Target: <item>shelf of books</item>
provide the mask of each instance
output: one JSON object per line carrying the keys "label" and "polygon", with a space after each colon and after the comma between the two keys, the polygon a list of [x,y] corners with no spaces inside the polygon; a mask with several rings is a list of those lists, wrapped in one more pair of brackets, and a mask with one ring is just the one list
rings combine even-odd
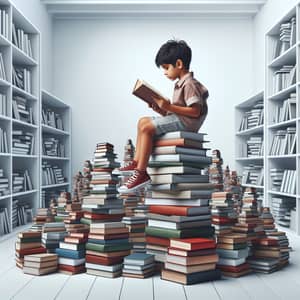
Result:
{"label": "shelf of books", "polygon": [[39,148],[39,106],[40,76],[39,72],[40,50],[40,32],[7,0],[0,0],[0,14],[1,18],[0,27],[0,236],[9,233],[15,228],[30,222],[38,206],[39,192]]}
{"label": "shelf of books", "polygon": [[43,207],[47,206],[52,196],[57,196],[62,191],[70,191],[71,175],[71,137],[70,133],[71,129],[71,113],[70,106],[66,104],[60,99],[46,91],[43,90],[41,97],[42,101],[41,112],[41,162],[41,201],[40,205]]}
{"label": "shelf of books", "polygon": [[300,7],[297,5],[275,24],[268,32],[266,36],[266,79],[265,96],[266,120],[265,125],[266,141],[265,145],[266,151],[265,165],[266,171],[265,197],[266,205],[270,206],[273,212],[277,224],[290,229],[293,232],[300,234],[300,216],[299,211],[300,191],[299,170],[300,172],[299,155],[300,151],[299,124],[300,117],[299,108],[299,49],[300,45],[299,18]]}
{"label": "shelf of books", "polygon": [[264,169],[263,165],[264,159],[264,93],[261,92],[247,99],[235,107],[236,132],[235,137],[236,142],[235,145],[236,169],[242,177],[241,183],[243,187],[256,187],[259,194],[261,202],[264,194]]}

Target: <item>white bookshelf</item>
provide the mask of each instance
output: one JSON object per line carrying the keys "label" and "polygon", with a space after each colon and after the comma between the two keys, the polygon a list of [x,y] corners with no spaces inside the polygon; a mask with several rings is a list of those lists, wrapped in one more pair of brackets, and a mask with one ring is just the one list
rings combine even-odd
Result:
{"label": "white bookshelf", "polygon": [[[41,147],[40,151],[41,155],[40,160],[40,166],[41,170],[40,175],[41,187],[41,200],[40,205],[43,206],[47,205],[47,200],[49,199],[44,200],[45,196],[47,198],[52,194],[57,194],[61,191],[70,191],[72,179],[71,172],[71,108],[59,98],[44,90],[42,90],[41,97],[42,101],[41,110],[41,135],[40,140],[41,142],[40,147]],[[63,174],[66,179],[64,183],[48,184],[44,184],[42,167],[44,162],[52,166],[57,166],[63,170]],[[43,149],[43,142],[45,138],[53,138],[59,141],[59,144],[62,144],[64,149],[64,153],[59,155],[47,155]],[[53,112],[59,116],[62,120],[63,128],[57,128],[52,125],[54,124],[46,124],[43,122],[42,113],[43,110]],[[47,192],[47,196],[43,195]]]}
{"label": "white bookshelf", "polygon": [[[5,72],[5,78],[0,79],[0,93],[6,95],[6,112],[1,111],[0,118],[0,126],[6,130],[8,151],[5,153],[0,153],[0,167],[4,172],[5,177],[8,178],[9,186],[7,194],[0,196],[0,208],[7,208],[9,220],[9,231],[14,230],[13,217],[13,203],[17,198],[20,203],[28,204],[33,210],[34,214],[39,205],[39,192],[40,188],[39,167],[39,146],[40,130],[39,123],[40,101],[40,34],[37,28],[24,16],[7,0],[0,0],[0,9],[6,11],[8,17],[5,23],[5,37],[0,31],[0,51],[2,55]],[[20,130],[31,133],[34,139],[34,144],[32,153],[28,154],[16,154],[13,148],[13,130]],[[26,103],[27,108],[30,107],[34,123],[32,124],[16,119],[13,113],[13,101],[17,96],[22,97]],[[16,46],[13,42],[12,34],[13,23],[20,29],[24,30],[24,33],[28,34],[30,40],[32,57],[28,56],[25,52]],[[22,171],[27,170],[31,178],[32,185],[32,189],[17,192],[13,192],[13,173],[17,170]],[[13,79],[13,66],[21,67],[30,70],[31,78],[27,85],[27,91],[15,85]]]}
{"label": "white bookshelf", "polygon": [[[299,102],[299,86],[300,82],[299,73],[300,54],[299,50],[300,44],[299,18],[300,8],[299,3],[283,16],[266,34],[266,51],[265,94],[265,137],[266,135],[265,144],[266,154],[264,163],[265,165],[265,205],[269,206],[276,205],[276,198],[283,199],[285,205],[290,206],[295,205],[295,211],[291,213],[291,226],[290,231],[295,233],[300,234],[300,213],[299,209],[300,193],[300,181],[299,177],[300,165],[300,149],[299,126],[300,119]],[[295,192],[285,192],[280,190],[276,190],[272,180],[271,171],[275,169],[280,170],[295,170],[295,186],[296,184]],[[279,136],[281,132],[285,132],[289,128],[295,131],[295,148],[291,148],[291,151],[285,151],[285,153],[271,153],[273,140],[275,135]],[[286,47],[279,51],[282,47],[276,46],[279,39],[281,25],[291,22],[292,18],[295,18],[295,25],[292,30],[295,34],[289,45],[287,41]],[[280,120],[277,116],[278,107],[282,107],[288,98],[293,98],[295,103],[292,110],[296,111],[284,120]],[[291,78],[279,86],[282,81],[278,75],[274,75],[278,70],[282,70],[283,66],[295,66],[295,73],[294,80],[292,80],[293,76],[287,75],[283,75]],[[273,79],[276,77],[277,81]]]}
{"label": "white bookshelf", "polygon": [[[256,137],[260,138],[263,142],[264,136],[264,120],[262,117],[257,124],[253,124],[249,127],[242,121],[247,115],[249,116],[254,107],[258,102],[262,102],[264,98],[264,94],[265,93],[261,92],[245,100],[235,107],[235,130],[236,128],[235,137],[235,155],[236,169],[239,175],[241,176],[247,168],[251,166],[251,165],[263,167],[264,157],[264,151],[256,155],[249,155],[248,150],[247,143],[251,138]],[[264,186],[259,182],[250,182],[246,181],[242,177],[242,187],[255,187],[263,193],[264,191]],[[261,113],[263,115],[263,109]],[[244,126],[241,126],[243,122]]]}

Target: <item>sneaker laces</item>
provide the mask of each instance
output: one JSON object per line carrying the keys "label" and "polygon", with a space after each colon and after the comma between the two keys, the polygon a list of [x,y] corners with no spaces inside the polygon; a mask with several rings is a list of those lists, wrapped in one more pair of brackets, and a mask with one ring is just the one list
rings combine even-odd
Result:
{"label": "sneaker laces", "polygon": [[137,170],[135,170],[133,174],[134,175],[131,175],[126,184],[127,185],[132,184],[137,178],[139,174],[139,171]]}

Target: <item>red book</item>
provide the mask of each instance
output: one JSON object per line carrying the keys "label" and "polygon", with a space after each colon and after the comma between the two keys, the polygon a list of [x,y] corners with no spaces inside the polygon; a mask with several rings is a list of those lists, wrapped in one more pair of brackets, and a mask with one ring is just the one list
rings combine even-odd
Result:
{"label": "red book", "polygon": [[170,240],[167,238],[162,238],[150,236],[146,236],[146,242],[147,244],[151,244],[163,246],[169,247],[170,245]]}
{"label": "red book", "polygon": [[212,217],[212,222],[215,224],[226,224],[235,223],[237,219],[225,217],[221,217],[219,216],[217,217]]}
{"label": "red book", "polygon": [[73,274],[77,274],[79,273],[86,272],[86,269],[84,263],[83,265],[73,266],[61,264],[60,265],[59,263],[58,268],[60,271],[65,271],[69,272]]}
{"label": "red book", "polygon": [[172,206],[154,205],[156,206],[152,205],[149,208],[149,212],[152,213],[160,214],[165,215],[171,215],[186,216],[193,215],[193,211],[194,211],[199,208],[184,206]]}
{"label": "red book", "polygon": [[214,240],[205,238],[186,238],[184,239],[171,239],[170,242],[170,247],[180,249],[188,250],[190,251],[204,249],[215,248],[216,246],[216,244]]}
{"label": "red book", "polygon": [[232,266],[220,265],[216,265],[218,266],[216,267],[222,271],[227,272],[239,272],[249,269],[250,267],[248,263],[244,263],[238,266]]}
{"label": "red book", "polygon": [[47,249],[43,247],[37,247],[39,248],[28,249],[16,250],[16,253],[17,251],[19,257],[23,257],[24,255],[37,254],[43,253],[47,253]]}
{"label": "red book", "polygon": [[124,214],[112,214],[114,215],[108,214],[98,214],[86,212],[84,212],[84,218],[96,220],[106,220],[114,218],[114,219],[121,218],[125,216]]}
{"label": "red book", "polygon": [[104,257],[92,255],[87,254],[85,258],[87,263],[99,264],[106,265],[110,265],[119,264],[123,262],[123,257]]}

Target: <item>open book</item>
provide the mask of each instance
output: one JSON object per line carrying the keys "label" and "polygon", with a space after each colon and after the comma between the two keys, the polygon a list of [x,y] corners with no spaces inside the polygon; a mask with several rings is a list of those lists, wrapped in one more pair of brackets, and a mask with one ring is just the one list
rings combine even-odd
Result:
{"label": "open book", "polygon": [[[155,101],[154,97],[159,98],[166,99],[164,100],[169,101],[169,99],[163,95],[149,84],[143,80],[138,79],[135,85],[133,90],[133,94],[144,101],[151,105],[156,105],[158,109],[158,107]],[[162,115],[166,115],[167,111],[160,109],[158,112]]]}

